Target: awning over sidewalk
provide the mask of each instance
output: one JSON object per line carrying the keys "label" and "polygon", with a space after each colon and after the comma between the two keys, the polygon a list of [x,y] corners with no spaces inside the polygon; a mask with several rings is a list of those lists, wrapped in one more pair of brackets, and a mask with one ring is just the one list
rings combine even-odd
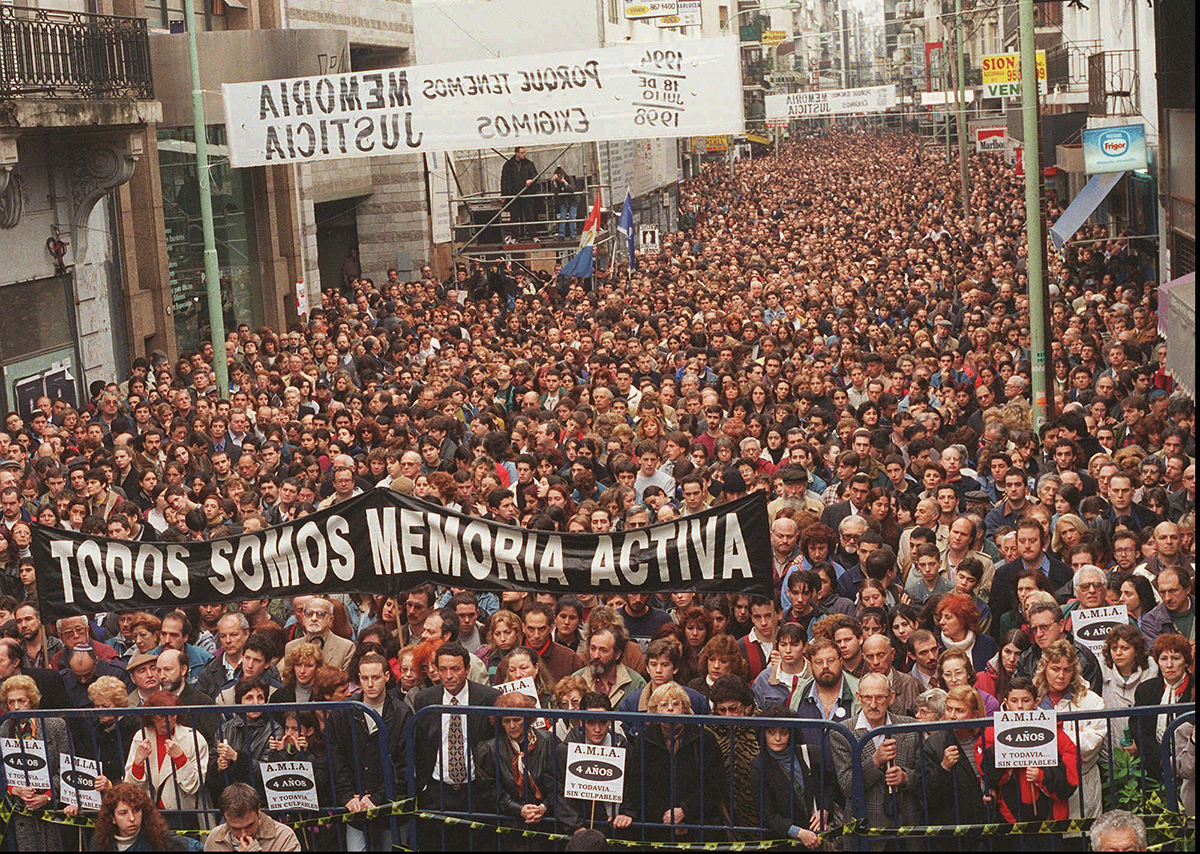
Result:
{"label": "awning over sidewalk", "polygon": [[1068,207],[1050,230],[1051,239],[1055,248],[1060,251],[1068,240],[1086,221],[1104,200],[1122,176],[1123,172],[1095,174]]}

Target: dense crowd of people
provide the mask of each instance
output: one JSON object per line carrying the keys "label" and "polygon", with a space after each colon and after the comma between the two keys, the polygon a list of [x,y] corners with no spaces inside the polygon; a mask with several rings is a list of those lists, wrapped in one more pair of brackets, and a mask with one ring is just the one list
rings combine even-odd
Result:
{"label": "dense crowd of people", "polygon": [[[8,803],[34,810],[64,806],[57,778],[60,752],[96,759],[104,801],[95,831],[96,850],[156,850],[168,845],[166,823],[199,828],[215,804],[226,821],[207,838],[208,850],[296,850],[296,835],[260,811],[261,761],[311,760],[324,808],[363,812],[389,800],[384,781],[414,773],[420,807],[570,834],[595,826],[635,839],[791,838],[810,848],[849,814],[853,762],[861,761],[867,820],[876,827],[1097,816],[1110,803],[1115,753],[1137,758],[1148,780],[1174,773],[1193,814],[1194,726],[1173,728],[1172,769],[1160,761],[1171,714],[1075,721],[1059,726],[1057,768],[997,768],[991,727],[879,735],[856,757],[831,723],[864,737],[882,725],[983,718],[998,709],[1080,711],[1194,703],[1195,408],[1166,375],[1152,272],[1125,240],[1091,227],[1049,264],[1054,418],[1032,430],[1023,192],[1011,166],[989,155],[972,161],[972,220],[961,219],[953,165],[911,136],[828,131],[773,157],[711,167],[681,187],[681,228],[632,271],[588,283],[517,272],[513,266],[465,267],[443,282],[426,266],[417,280],[355,278],[291,330],[236,328],[226,342],[230,395],[218,398],[211,351],[136,359],[121,383],[97,384],[81,410],[45,398],[28,419],[10,412],[0,436],[0,698],[5,710],[152,707],[147,717],[6,719],[4,728],[46,742],[52,788],[8,787]],[[768,497],[774,595],[484,593],[423,585],[396,597],[344,594],[201,605],[185,611],[100,613],[41,622],[30,522],[119,539],[185,543],[253,531],[292,520],[372,489],[394,489],[459,512],[533,529],[603,534],[674,519],[759,490]],[[563,795],[567,744],[571,741],[628,748],[625,800],[594,805]],[[374,849],[391,839],[386,817],[310,831],[313,848]],[[1129,619],[1092,644],[1072,631],[1081,610],[1123,604]],[[58,826],[14,815],[8,843],[39,851],[62,845]],[[374,711],[220,712],[241,706],[357,699]],[[430,823],[422,848],[471,844],[461,826]],[[720,727],[688,723],[695,713],[743,719]],[[177,705],[214,705],[213,715],[173,715]],[[553,709],[593,711],[587,722],[555,719]],[[460,714],[414,714],[437,705],[473,707]],[[668,718],[615,720],[612,712],[651,712]]]}

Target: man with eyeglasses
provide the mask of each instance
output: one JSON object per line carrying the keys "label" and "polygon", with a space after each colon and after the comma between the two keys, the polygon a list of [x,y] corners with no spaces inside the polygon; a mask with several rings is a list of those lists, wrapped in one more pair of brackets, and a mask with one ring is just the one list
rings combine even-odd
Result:
{"label": "man with eyeglasses", "polygon": [[1080,674],[1098,696],[1103,690],[1103,675],[1096,657],[1087,647],[1075,640],[1072,634],[1068,632],[1062,609],[1056,604],[1040,603],[1032,606],[1028,619],[1029,633],[1035,643],[1021,655],[1016,666],[1015,675],[1028,677],[1032,679],[1044,650],[1056,641],[1065,638],[1074,645],[1078,654]]}
{"label": "man with eyeglasses", "polygon": [[[922,788],[922,779],[918,772],[920,736],[916,733],[881,734],[868,739],[871,732],[885,725],[913,723],[915,719],[890,713],[889,709],[895,700],[895,694],[886,677],[877,673],[868,673],[860,681],[856,695],[861,710],[853,726],[855,735],[860,739],[866,738],[861,755],[866,817],[873,826],[915,825],[920,823],[919,792]],[[832,735],[833,757],[839,784],[847,799],[852,797],[853,760],[849,742],[843,737]],[[893,843],[876,840],[871,843],[871,850],[884,850]]]}
{"label": "man with eyeglasses", "polygon": [[304,635],[289,642],[285,648],[285,654],[301,644],[309,643],[322,647],[325,664],[346,670],[355,651],[355,643],[332,632],[334,609],[333,603],[326,598],[314,597],[307,601],[301,615],[301,620],[304,630]]}

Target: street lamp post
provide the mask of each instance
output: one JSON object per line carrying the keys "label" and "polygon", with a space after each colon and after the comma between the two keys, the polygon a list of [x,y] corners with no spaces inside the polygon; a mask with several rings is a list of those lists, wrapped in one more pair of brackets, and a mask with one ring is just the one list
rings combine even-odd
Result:
{"label": "street lamp post", "polygon": [[960,178],[964,223],[969,219],[970,211],[969,177],[967,157],[965,85],[964,54],[962,39],[962,7],[961,0],[955,0],[955,25],[956,73],[957,129],[959,140]]}
{"label": "street lamp post", "polygon": [[192,89],[193,123],[195,140],[199,199],[204,251],[205,282],[216,385],[220,398],[228,397],[228,368],[226,356],[224,318],[212,207],[204,96],[200,76],[194,0],[184,0],[185,25]]}
{"label": "street lamp post", "polygon": [[1054,408],[1047,375],[1047,332],[1044,284],[1044,240],[1041,204],[1041,178],[1038,103],[1038,81],[1036,61],[1033,0],[1018,0],[1021,70],[1021,84],[1027,251],[1028,288],[1030,319],[1031,393],[1033,408],[1033,428],[1036,434]]}

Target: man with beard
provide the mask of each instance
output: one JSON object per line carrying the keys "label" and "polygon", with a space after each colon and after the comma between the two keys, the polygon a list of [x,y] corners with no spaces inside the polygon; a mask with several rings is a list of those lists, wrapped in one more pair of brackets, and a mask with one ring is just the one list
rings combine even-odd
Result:
{"label": "man with beard", "polygon": [[[157,656],[157,677],[160,690],[167,691],[179,697],[181,705],[214,705],[213,699],[195,688],[187,682],[190,669],[186,655],[180,651],[172,648],[167,648]],[[213,745],[220,721],[216,715],[196,715],[189,720],[181,719],[183,723],[199,732]]]}
{"label": "man with beard", "polygon": [[588,639],[589,664],[577,671],[574,675],[582,678],[590,691],[595,691],[608,696],[615,708],[627,695],[639,693],[647,685],[644,679],[621,662],[621,657],[628,642],[623,626],[613,625],[594,631]]}
{"label": "man with beard", "polygon": [[[789,706],[800,718],[828,721],[845,725],[859,709],[855,694],[859,680],[844,672],[842,654],[833,640],[821,637],[809,644],[806,653],[813,678],[792,694]],[[799,740],[809,745],[810,751],[820,750],[827,767],[832,767],[832,755],[829,740],[820,729],[803,729]]]}

